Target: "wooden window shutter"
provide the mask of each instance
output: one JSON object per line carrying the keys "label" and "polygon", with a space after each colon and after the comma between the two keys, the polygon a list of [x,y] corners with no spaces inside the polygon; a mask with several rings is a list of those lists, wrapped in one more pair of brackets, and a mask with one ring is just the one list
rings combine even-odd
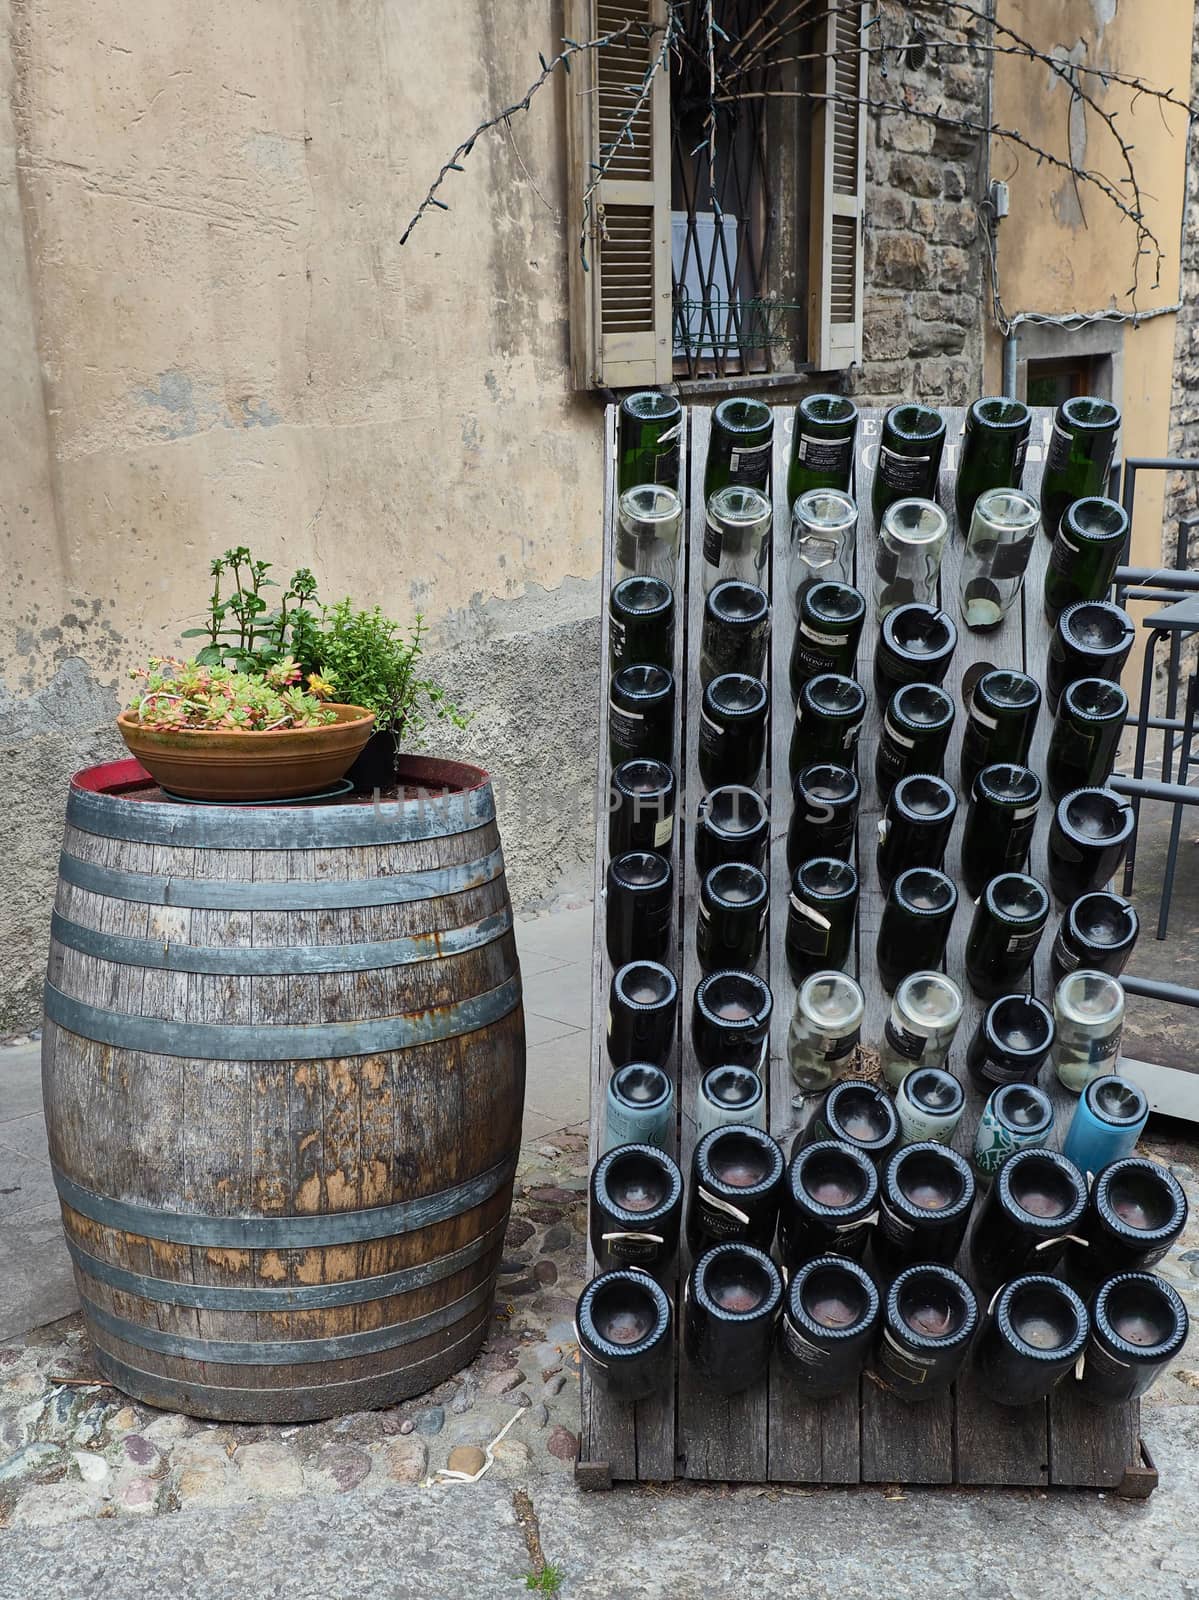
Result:
{"label": "wooden window shutter", "polygon": [[[638,27],[627,39],[576,58],[566,79],[570,210],[567,229],[570,264],[572,373],[575,388],[636,388],[672,382],[672,320],[669,61],[655,76],[649,98],[632,125],[633,143],[623,140],[594,193],[587,240],[588,271],[584,272],[579,249],[583,196],[606,146],[617,140],[649,65],[662,46],[661,32],[646,39]],[[612,31],[626,21],[662,27],[666,19],[666,0],[565,0],[565,34],[579,43]]]}
{"label": "wooden window shutter", "polygon": [[867,6],[859,0],[834,0],[817,24],[815,49],[825,58],[817,63],[815,90],[829,97],[812,101],[812,185],[809,308],[809,358],[821,370],[843,369],[862,360],[863,239],[866,125],[865,109],[868,57],[862,47]]}

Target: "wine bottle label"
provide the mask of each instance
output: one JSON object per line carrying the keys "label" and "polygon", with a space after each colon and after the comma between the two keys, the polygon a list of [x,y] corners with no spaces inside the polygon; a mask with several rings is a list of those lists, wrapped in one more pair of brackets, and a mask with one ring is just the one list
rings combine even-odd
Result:
{"label": "wine bottle label", "polygon": [[646,720],[643,714],[627,711],[610,702],[609,734],[612,741],[620,748],[633,751],[638,750],[644,743],[647,735]]}
{"label": "wine bottle label", "polygon": [[[833,1229],[834,1233],[847,1236],[858,1231],[863,1232],[877,1222],[878,1212],[876,1210],[863,1217],[847,1222],[835,1225]],[[852,1243],[847,1237],[842,1243]]]}
{"label": "wine bottle label", "polygon": [[878,1227],[885,1237],[898,1244],[906,1244],[914,1235],[916,1231],[915,1226],[911,1221],[895,1213],[886,1203],[885,1199],[880,1197]]}
{"label": "wine bottle label", "polygon": [[1023,1080],[1026,1068],[1022,1065],[1011,1066],[988,1055],[978,1063],[977,1070],[985,1081],[999,1085]]}
{"label": "wine bottle label", "polygon": [[735,484],[751,484],[756,486],[762,481],[769,466],[769,459],[773,443],[771,438],[762,443],[737,447],[730,452],[729,463],[729,482]]}
{"label": "wine bottle label", "polygon": [[1098,1374],[1116,1379],[1124,1383],[1128,1382],[1127,1374],[1132,1370],[1133,1364],[1121,1360],[1092,1338],[1087,1345],[1084,1358],[1080,1358],[1080,1363],[1084,1360],[1087,1367]]}
{"label": "wine bottle label", "polygon": [[708,716],[706,712],[701,712],[699,735],[699,748],[710,755],[716,754],[721,748],[725,735],[726,730]]}
{"label": "wine bottle label", "polygon": [[888,1017],[884,1030],[886,1042],[890,1045],[895,1054],[905,1060],[918,1061],[922,1056],[928,1042],[926,1037],[912,1032],[896,1024],[893,1017]]}
{"label": "wine bottle label", "polygon": [[602,1234],[602,1240],[608,1247],[610,1255],[619,1260],[634,1261],[651,1259],[662,1249],[664,1242],[662,1236],[648,1233],[626,1232],[612,1232]]}
{"label": "wine bottle label", "polygon": [[1025,820],[1036,815],[1038,807],[1035,801],[1033,804],[1015,809],[1008,814],[1012,821],[1020,821]]}
{"label": "wine bottle label", "polygon": [[912,456],[901,454],[882,444],[880,448],[878,471],[884,483],[890,489],[915,491],[926,487],[928,475],[927,469],[932,459],[930,455]]}
{"label": "wine bottle label", "polygon": [[827,931],[832,927],[831,921],[799,898],[793,891],[789,896],[789,903],[798,915],[817,928]]}
{"label": "wine bottle label", "polygon": [[836,647],[843,645],[845,641],[844,635],[817,631],[807,620],[801,620],[798,631],[803,637],[815,643]]}
{"label": "wine bottle label", "polygon": [[889,1330],[885,1330],[878,1349],[879,1364],[909,1384],[924,1384],[934,1363],[933,1358],[919,1356],[904,1349],[896,1343]]}
{"label": "wine bottle label", "polygon": [[889,717],[885,717],[883,729],[884,737],[903,749],[914,749],[916,740],[907,736],[896,730]]}
{"label": "wine bottle label", "polygon": [[1021,578],[1026,572],[1035,537],[1035,530],[1025,537],[1001,543],[997,546],[985,575],[997,581]]}
{"label": "wine bottle label", "polygon": [[809,1364],[821,1363],[827,1359],[827,1352],[808,1340],[795,1325],[789,1314],[784,1314],[782,1325],[783,1339],[787,1349],[796,1359]]}
{"label": "wine bottle label", "polygon": [[673,815],[669,815],[658,820],[655,825],[653,838],[655,848],[661,847],[670,841],[673,835],[674,821]]}
{"label": "wine bottle label", "polygon": [[840,1060],[852,1053],[859,1043],[860,1037],[860,1028],[856,1028],[849,1033],[834,1036],[825,1035],[821,1041],[824,1046],[823,1059],[830,1062]]}
{"label": "wine bottle label", "polygon": [[1044,470],[1045,474],[1062,470],[1068,464],[1073,436],[1055,421],[1045,461]]}
{"label": "wine bottle label", "polygon": [[702,1228],[705,1233],[715,1238],[742,1238],[750,1223],[750,1217],[743,1211],[710,1192],[701,1185],[697,1188],[696,1199]]}
{"label": "wine bottle label", "polygon": [[1041,937],[1042,930],[1038,929],[1034,931],[1012,934],[1007,941],[1006,949],[1008,954],[1027,954],[1036,949]]}
{"label": "wine bottle label", "polygon": [[1013,453],[1012,464],[1014,482],[1018,485],[1020,483],[1029,445],[1029,438],[1026,434],[1018,443]]}
{"label": "wine bottle label", "polygon": [[710,919],[711,913],[707,905],[701,901],[699,905],[698,911],[699,919],[707,923]]}
{"label": "wine bottle label", "polygon": [[851,461],[853,438],[835,440],[819,438],[802,433],[798,437],[796,460],[815,471],[848,473]]}
{"label": "wine bottle label", "polygon": [[985,712],[977,703],[972,702],[970,720],[988,731],[992,731],[998,727],[998,719]]}
{"label": "wine bottle label", "polygon": [[714,567],[719,567],[723,546],[723,539],[721,527],[709,516],[706,522],[703,544],[703,556],[705,563]]}
{"label": "wine bottle label", "polygon": [[878,822],[877,826],[878,838],[880,844],[885,843],[890,831],[890,823],[887,818],[881,817]]}
{"label": "wine bottle label", "polygon": [[625,651],[627,634],[627,626],[623,620],[613,617],[610,622],[610,650],[614,659],[619,659],[623,657]]}
{"label": "wine bottle label", "polygon": [[1121,1031],[1118,1029],[1104,1037],[1092,1037],[1084,1042],[1086,1049],[1086,1060],[1089,1065],[1095,1065],[1103,1062],[1118,1054],[1121,1041]]}
{"label": "wine bottle label", "polygon": [[1068,944],[1065,938],[1064,928],[1058,934],[1053,945],[1052,956],[1052,961],[1066,972],[1073,971],[1080,965],[1083,958],[1081,954],[1075,952]]}

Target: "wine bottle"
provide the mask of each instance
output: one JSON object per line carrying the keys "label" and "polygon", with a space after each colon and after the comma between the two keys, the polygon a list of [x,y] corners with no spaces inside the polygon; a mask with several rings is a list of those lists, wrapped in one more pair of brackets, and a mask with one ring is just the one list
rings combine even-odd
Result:
{"label": "wine bottle", "polygon": [[1087,1184],[1081,1172],[1063,1155],[1040,1147],[1015,1150],[1002,1163],[978,1216],[971,1242],[972,1277],[979,1288],[989,1297],[1000,1284],[1029,1272],[1052,1272],[1065,1253],[1071,1232],[1078,1226],[1087,1202]]}
{"label": "wine bottle", "polygon": [[979,1178],[989,1183],[1009,1155],[1017,1150],[1039,1148],[1046,1144],[1053,1130],[1055,1119],[1052,1105],[1047,1095],[1035,1085],[1013,1082],[997,1087],[987,1100],[977,1128],[973,1148],[973,1166]]}
{"label": "wine bottle", "polygon": [[764,1251],[733,1241],[714,1246],[696,1261],[686,1282],[683,1322],[683,1347],[688,1361],[708,1387],[725,1396],[742,1392],[766,1376],[784,1288],[777,1267]]}
{"label": "wine bottle", "polygon": [[957,1030],[963,1009],[963,997],[956,983],[949,977],[935,970],[911,972],[897,984],[880,1047],[880,1063],[885,1081],[897,1090],[906,1077],[917,1067],[943,1068]]}
{"label": "wine bottle", "polygon": [[856,762],[857,745],[866,709],[866,691],[853,679],[839,674],[827,673],[807,680],[800,686],[789,752],[789,772],[793,782],[801,769],[811,764],[828,762],[852,769]]}
{"label": "wine bottle", "polygon": [[1093,1405],[1118,1406],[1139,1398],[1182,1351],[1190,1328],[1186,1308],[1174,1287],[1149,1273],[1121,1273],[1104,1280],[1096,1295],[1091,1312],[1091,1332],[1082,1363],[1080,1394]]}
{"label": "wine bottle", "polygon": [[1188,1213],[1187,1199],[1176,1178],[1165,1167],[1144,1158],[1129,1156],[1109,1164],[1099,1173],[1091,1187],[1087,1208],[1077,1231],[1084,1243],[1070,1249],[1064,1269],[1071,1280],[1087,1291],[1112,1274],[1147,1270],[1162,1260],[1185,1229]]}
{"label": "wine bottle", "polygon": [[916,772],[941,775],[954,717],[954,705],[948,694],[939,686],[918,683],[904,685],[895,691],[887,707],[876,753],[875,778],[880,796],[885,800],[899,779]]}
{"label": "wine bottle", "polygon": [[687,1194],[686,1237],[693,1257],[716,1244],[734,1239],[768,1251],[773,1241],[784,1184],[785,1164],[781,1149],[765,1130],[746,1124],[723,1126],[704,1136],[695,1146]]}
{"label": "wine bottle", "polygon": [[1056,533],[1045,576],[1044,606],[1047,619],[1052,627],[1064,609],[1077,601],[1097,601],[1106,599],[1128,540],[1129,516],[1117,502],[1100,496],[1078,499],[1068,505]]}
{"label": "wine bottle", "polygon": [[849,495],[836,490],[818,489],[805,492],[793,503],[788,558],[788,582],[792,596],[799,597],[812,583],[828,581],[852,584],[858,513],[857,505]]}
{"label": "wine bottle", "polygon": [[936,497],[941,459],[946,435],[946,423],[941,413],[930,407],[905,402],[891,408],[884,417],[879,451],[872,492],[872,506],[876,527],[880,526],[885,512],[890,505],[905,498],[916,497],[931,500]]}
{"label": "wine bottle", "polygon": [[908,1403],[917,1403],[945,1393],[951,1386],[965,1362],[978,1322],[977,1298],[965,1280],[945,1265],[921,1262],[902,1271],[892,1283],[885,1304],[874,1356],[874,1374],[886,1389]]}
{"label": "wine bottle", "polygon": [[766,1120],[766,1096],[762,1080],[752,1068],[729,1064],[710,1067],[702,1077],[697,1095],[696,1119],[697,1139],[718,1128],[734,1124],[747,1124],[764,1129]]}
{"label": "wine bottle", "polygon": [[619,496],[614,557],[614,583],[628,576],[639,575],[657,577],[673,587],[677,581],[682,521],[682,502],[674,489],[665,485],[642,484],[624,490]]}
{"label": "wine bottle", "polygon": [[663,484],[677,490],[679,480],[681,439],[683,420],[681,401],[675,396],[651,390],[632,393],[622,399],[618,415],[618,492],[645,484]]}
{"label": "wine bottle", "polygon": [[669,768],[673,763],[675,695],[674,675],[667,669],[647,664],[635,664],[621,669],[612,676],[609,709],[609,752],[613,767],[637,758],[659,761]]}
{"label": "wine bottle", "polygon": [[1102,787],[1112,772],[1129,711],[1128,697],[1120,685],[1100,678],[1081,678],[1067,685],[1060,699],[1046,758],[1046,784],[1054,805],[1066,794],[1076,789]]}
{"label": "wine bottle", "polygon": [[793,783],[793,811],[788,831],[786,851],[788,867],[792,872],[801,861],[817,856],[834,856],[847,861],[853,853],[861,786],[855,774],[846,767],[830,762],[817,762],[801,769]]}
{"label": "wine bottle", "polygon": [[806,1399],[815,1400],[835,1395],[855,1385],[873,1344],[880,1313],[879,1291],[870,1274],[856,1262],[840,1255],[826,1254],[802,1264],[791,1277],[778,1336],[779,1357],[788,1377]]}
{"label": "wine bottle", "polygon": [[611,669],[616,672],[628,664],[647,663],[670,669],[673,663],[674,639],[674,595],[671,586],[659,577],[635,576],[623,580],[613,588],[609,602],[609,636]]}
{"label": "wine bottle", "polygon": [[952,1074],[942,1068],[921,1065],[905,1076],[896,1092],[896,1109],[901,1131],[901,1142],[905,1144],[927,1143],[948,1144],[956,1131],[964,1110],[965,1100],[963,1088]]}
{"label": "wine bottle", "polygon": [[638,758],[623,763],[614,770],[611,785],[608,837],[609,855],[614,857],[633,851],[650,851],[670,855],[673,843],[676,795],[676,785],[672,769],[661,761]]}
{"label": "wine bottle", "polygon": [[732,579],[760,585],[769,570],[772,507],[767,497],[752,486],[730,485],[715,492],[708,498],[703,546],[703,585],[706,593],[720,582]]}
{"label": "wine bottle", "polygon": [[702,971],[706,973],[721,969],[753,970],[761,955],[769,906],[769,891],[766,879],[760,870],[748,864],[733,862],[715,866],[701,882],[696,939],[697,956]]}
{"label": "wine bottle", "polygon": [[616,1067],[635,1061],[646,1061],[663,1067],[667,1062],[674,1039],[678,998],[677,982],[668,968],[656,962],[636,960],[616,971],[611,982],[607,1026],[607,1047],[609,1058]]}
{"label": "wine bottle", "polygon": [[1121,419],[1119,409],[1109,401],[1095,397],[1075,396],[1064,401],[1058,408],[1046,457],[1040,490],[1043,529],[1048,537],[1054,538],[1067,508],[1071,502],[1088,497],[1103,496],[1106,492]]}
{"label": "wine bottle", "polygon": [[677,1254],[682,1215],[683,1181],[679,1167],[665,1151],[645,1143],[619,1146],[602,1155],[593,1167],[589,1188],[589,1238],[596,1262],[601,1270],[632,1265],[658,1275],[668,1271]]}
{"label": "wine bottle", "polygon": [[1057,804],[1048,839],[1049,884],[1058,903],[1067,905],[1083,895],[1105,887],[1122,863],[1137,822],[1129,799],[1105,788],[1084,788],[1065,795]]}
{"label": "wine bottle", "polygon": [[1108,601],[1079,601],[1060,612],[1049,646],[1046,674],[1046,695],[1051,712],[1056,714],[1060,697],[1069,683],[1083,677],[1105,678],[1116,682],[1120,677],[1135,639],[1135,627],[1127,612]]}
{"label": "wine bottle", "polygon": [[749,973],[737,971],[723,971],[707,975],[697,986],[693,997],[692,1040],[698,1063],[704,1067],[727,1063],[738,1064],[757,1069],[763,1060],[768,1042],[773,1001],[770,989],[763,980]]}
{"label": "wine bottle", "polygon": [[663,962],[669,947],[675,897],[674,873],[669,860],[656,852],[630,852],[611,860],[606,873],[605,927],[607,952],[614,969],[638,961]]}
{"label": "wine bottle", "polygon": [[962,1157],[949,1147],[934,1142],[904,1145],[891,1156],[882,1173],[878,1220],[872,1240],[874,1261],[881,1277],[889,1283],[909,1265],[919,1262],[952,1263],[964,1238],[975,1196],[975,1183],[969,1167]]}
{"label": "wine bottle", "polygon": [[977,904],[966,944],[965,972],[974,995],[989,1001],[1019,989],[1029,970],[1041,940],[1050,909],[1049,894],[1036,879],[1025,874],[1005,873],[988,882]]}
{"label": "wine bottle", "polygon": [[728,579],[714,586],[706,595],[700,649],[700,682],[704,689],[714,679],[727,673],[740,673],[762,679],[765,673],[771,629],[771,608],[766,594],[755,584]]}
{"label": "wine bottle", "polygon": [[1131,1154],[1147,1123],[1149,1112],[1148,1100],[1139,1086],[1112,1073],[1094,1078],[1087,1085],[1075,1108],[1063,1145],[1063,1152],[1083,1173],[1095,1175],[1112,1162]]}
{"label": "wine bottle", "polygon": [[836,857],[815,857],[798,865],[792,877],[785,936],[785,956],[793,981],[797,984],[813,973],[841,968],[846,965],[853,950],[859,887],[858,875],[850,863]]}
{"label": "wine bottle", "polygon": [[621,1145],[647,1144],[663,1149],[674,1130],[674,1090],[672,1081],[661,1068],[650,1063],[629,1063],[615,1071],[609,1080],[606,1095],[605,1152]]}
{"label": "wine bottle", "polygon": [[957,644],[957,629],[949,615],[931,605],[913,604],[899,607],[889,612],[883,622],[874,658],[873,681],[879,703],[885,706],[898,688],[908,683],[942,684]]}
{"label": "wine bottle", "polygon": [[935,603],[939,570],[948,534],[948,517],[932,499],[908,498],[893,502],[884,513],[875,548],[874,598],[876,614],[880,620],[897,607],[912,604],[931,605]]}
{"label": "wine bottle", "polygon": [[1041,1001],[1028,994],[1018,993],[1001,997],[990,1004],[980,1020],[967,1053],[966,1064],[972,1082],[982,1093],[989,1093],[994,1086],[1012,1083],[1034,1084],[1052,1046],[1055,1030],[1053,1016]]}
{"label": "wine bottle", "polygon": [[964,792],[969,793],[979,772],[999,762],[1025,766],[1030,751],[1042,698],[1040,686],[1030,675],[1014,669],[993,669],[984,673],[974,684],[960,758],[960,784]]}
{"label": "wine bottle", "polygon": [[830,1087],[803,1133],[797,1136],[792,1152],[805,1144],[830,1140],[854,1147],[877,1167],[894,1151],[899,1139],[899,1125],[893,1101],[878,1084],[862,1079],[840,1079]]}
{"label": "wine bottle", "polygon": [[770,818],[765,801],[750,787],[729,785],[713,789],[701,798],[698,805],[694,855],[697,870],[702,877],[714,866],[725,861],[743,861],[761,868],[764,862],[769,841]]}
{"label": "wine bottle", "polygon": [[770,480],[774,420],[771,408],[759,400],[747,397],[732,397],[720,402],[713,410],[704,481],[704,499],[706,504],[715,492],[729,485],[753,488],[765,494]]}
{"label": "wine bottle", "polygon": [[1099,890],[1080,897],[1071,904],[1063,915],[1051,954],[1051,971],[1055,986],[1066,973],[1082,967],[1118,977],[1126,965],[1139,933],[1139,920],[1131,902],[1110,891]]}
{"label": "wine bottle", "polygon": [[765,754],[769,699],[765,684],[748,674],[730,673],[711,680],[703,692],[699,738],[698,763],[701,780],[708,789],[733,785],[751,787],[761,771]]}
{"label": "wine bottle", "polygon": [[880,977],[888,994],[893,993],[900,980],[910,972],[936,969],[941,965],[958,897],[954,883],[943,873],[932,868],[919,867],[906,869],[892,883],[881,915],[876,947],[876,959]]}
{"label": "wine bottle", "polygon": [[979,497],[974,508],[959,576],[959,611],[969,630],[988,633],[999,627],[1013,607],[1021,591],[1034,544],[1039,514],[1038,503],[1028,495],[1011,489],[991,489]]}
{"label": "wine bottle", "polygon": [[962,838],[960,858],[962,879],[969,895],[975,899],[989,880],[1003,873],[1022,871],[1031,845],[1041,793],[1041,781],[1029,768],[1004,762],[983,769],[974,780]]}
{"label": "wine bottle", "polygon": [[876,851],[876,868],[881,887],[886,892],[899,872],[910,866],[941,868],[957,809],[957,796],[945,780],[931,774],[912,774],[899,780],[888,797],[879,826],[879,840]]}
{"label": "wine bottle", "polygon": [[998,1405],[1020,1408],[1045,1399],[1056,1384],[1072,1370],[1089,1337],[1089,1317],[1082,1300],[1065,1282],[1040,1274],[1030,1274],[1014,1279],[1003,1287],[988,1313],[974,1346],[973,1367],[983,1392]]}
{"label": "wine bottle", "polygon": [[799,988],[787,1037],[787,1055],[792,1078],[805,1093],[824,1091],[852,1064],[858,1046],[864,1009],[864,995],[856,981],[844,973],[823,969],[804,979]]}
{"label": "wine bottle", "polygon": [[873,1163],[857,1149],[831,1140],[803,1145],[792,1157],[787,1169],[779,1216],[779,1255],[789,1274],[816,1255],[835,1254],[861,1261],[867,1248],[877,1206],[878,1177]]}
{"label": "wine bottle", "polygon": [[795,410],[788,476],[788,503],[792,505],[807,491],[815,489],[833,489],[848,493],[852,484],[855,440],[859,419],[858,409],[853,401],[841,395],[814,394],[801,399]]}
{"label": "wine bottle", "polygon": [[1107,974],[1080,968],[1064,976],[1055,989],[1053,1003],[1055,1030],[1052,1057],[1058,1080],[1069,1092],[1080,1094],[1093,1079],[1117,1070],[1125,1009],[1124,991],[1119,980]]}
{"label": "wine bottle", "polygon": [[670,1301],[664,1289],[649,1275],[636,1269],[603,1273],[585,1286],[577,1303],[575,1318],[580,1355],[593,1383],[617,1399],[628,1402],[647,1399],[674,1385],[673,1319]]}
{"label": "wine bottle", "polygon": [[797,697],[802,684],[806,679],[831,672],[846,676],[854,676],[859,641],[865,616],[865,599],[858,590],[847,584],[822,582],[805,589],[799,599],[799,611],[789,666],[789,678],[793,697]]}
{"label": "wine bottle", "polygon": [[1005,397],[983,397],[967,409],[963,441],[955,484],[955,506],[959,531],[964,535],[969,530],[976,500],[987,490],[1021,487],[1032,418],[1028,407],[1019,401]]}

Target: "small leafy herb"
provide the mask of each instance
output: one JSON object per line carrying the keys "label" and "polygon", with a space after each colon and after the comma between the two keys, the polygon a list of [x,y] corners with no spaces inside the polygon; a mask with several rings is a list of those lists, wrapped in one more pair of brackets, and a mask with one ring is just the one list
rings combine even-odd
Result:
{"label": "small leafy herb", "polygon": [[398,751],[402,742],[408,748],[423,748],[426,731],[432,722],[446,722],[461,730],[469,720],[430,677],[418,675],[418,664],[423,653],[422,642],[427,628],[419,612],[409,636],[377,606],[371,610],[355,610],[349,596],[322,611],[320,630],[314,639],[313,650],[318,671],[336,682],[340,699],[375,712],[377,731],[391,731]]}

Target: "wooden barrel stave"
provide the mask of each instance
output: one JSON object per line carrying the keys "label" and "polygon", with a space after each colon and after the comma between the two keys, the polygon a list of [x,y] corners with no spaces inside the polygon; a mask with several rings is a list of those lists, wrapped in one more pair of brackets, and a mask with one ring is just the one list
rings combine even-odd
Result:
{"label": "wooden barrel stave", "polygon": [[[473,825],[455,834],[298,849],[228,850],[210,815],[162,816],[169,808],[123,805],[117,814],[73,793],[52,940],[43,1056],[51,1149],[77,1278],[100,1361],[112,1378],[148,1400],[215,1416],[307,1419],[416,1392],[467,1361],[485,1333],[523,1112],[524,1040],[516,953],[497,830],[476,796],[462,807]],[[333,829],[349,836],[386,822],[331,813]],[[198,824],[204,846],[166,842]],[[266,839],[273,824],[256,813],[249,832]],[[379,1218],[415,1205],[423,1209],[384,1227]],[[397,812],[396,830],[410,836],[416,823]],[[269,1046],[272,1059],[249,1057],[246,1045]]]}

